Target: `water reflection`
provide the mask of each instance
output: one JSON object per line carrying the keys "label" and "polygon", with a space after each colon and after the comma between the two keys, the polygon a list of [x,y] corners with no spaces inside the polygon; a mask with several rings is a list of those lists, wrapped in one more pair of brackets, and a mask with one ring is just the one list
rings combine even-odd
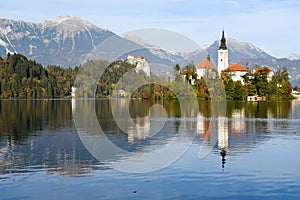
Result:
{"label": "water reflection", "polygon": [[[270,139],[271,135],[278,134],[278,130],[287,130],[285,134],[289,134],[297,132],[295,124],[298,123],[300,108],[300,101],[286,102],[226,102],[226,106],[220,105],[214,105],[208,101],[201,101],[196,105],[188,103],[187,109],[181,109],[177,101],[161,101],[123,100],[119,101],[105,100],[96,100],[93,105],[85,104],[96,111],[96,118],[94,122],[99,124],[110,141],[126,151],[134,153],[142,153],[158,149],[163,149],[165,145],[174,140],[178,142],[178,148],[193,138],[200,147],[204,140],[208,140],[208,145],[220,155],[222,168],[229,164],[231,156],[249,152]],[[76,176],[90,173],[96,169],[104,169],[104,161],[100,159],[101,163],[91,156],[82,143],[74,127],[72,111],[77,112],[78,106],[85,101],[72,99],[73,100],[14,100],[0,101],[0,174],[19,173],[41,170],[63,176]],[[128,126],[128,118],[122,116],[123,108],[128,108],[131,121],[135,126]],[[128,160],[128,154],[116,154],[115,159]],[[148,112],[155,103],[163,106],[164,111],[158,108]],[[87,117],[85,123],[92,128],[93,122]],[[89,134],[98,134],[96,130],[90,130]],[[119,120],[114,119],[114,112],[118,114]],[[84,117],[84,113],[79,113]]]}
{"label": "water reflection", "polygon": [[[172,116],[167,116],[172,112],[168,112],[170,104],[165,102],[155,101],[148,102],[136,100],[124,99],[112,99],[105,102],[105,106],[103,101],[88,101],[76,102],[76,113],[74,114],[77,129],[81,130],[79,135],[83,143],[93,156],[102,161],[114,166],[114,168],[123,171],[128,171],[137,173],[157,170],[169,165],[180,157],[188,148],[193,142],[195,134],[196,124],[195,117],[198,112],[198,106],[197,101],[195,102],[188,100],[180,104],[180,119],[172,119]],[[112,128],[117,131],[112,133]],[[92,119],[87,122],[86,119]],[[117,138],[115,133],[119,134]]]}
{"label": "water reflection", "polygon": [[226,161],[225,157],[227,153],[228,149],[228,118],[224,117],[218,117],[218,148],[222,157],[222,168],[226,167],[225,166]]}
{"label": "water reflection", "polygon": [[[207,101],[199,102],[200,106],[200,111],[197,120],[197,132],[200,138],[209,140],[211,142],[203,145],[214,145],[216,140],[217,140],[219,154],[221,155],[221,164],[224,169],[226,161],[226,156],[228,153],[236,153],[249,152],[249,151],[270,138],[270,134],[276,133],[276,129],[279,126],[289,127],[292,122],[299,116],[295,110],[299,110],[300,101],[286,102],[234,102],[228,101],[225,106],[218,105],[220,102],[215,105]],[[218,116],[213,116],[211,112],[213,106]],[[294,108],[291,117],[290,112],[292,107]],[[215,139],[215,134],[218,137]]]}
{"label": "water reflection", "polygon": [[92,170],[100,168],[95,164],[97,163],[88,153],[82,145],[73,127],[73,126],[70,100],[55,100],[51,101],[37,100],[13,100],[9,101],[0,101],[0,174],[17,173],[22,173],[41,170],[45,170],[49,173],[53,173],[64,176],[74,176],[80,174],[89,174]]}

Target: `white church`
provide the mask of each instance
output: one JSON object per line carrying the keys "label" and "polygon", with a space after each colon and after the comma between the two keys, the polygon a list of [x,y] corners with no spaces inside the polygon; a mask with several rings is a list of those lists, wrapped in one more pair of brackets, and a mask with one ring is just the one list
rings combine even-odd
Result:
{"label": "white church", "polygon": [[225,35],[223,29],[222,36],[220,46],[218,50],[218,73],[220,78],[221,76],[222,71],[230,75],[231,79],[234,81],[241,81],[242,84],[244,84],[244,80],[243,77],[248,73],[248,69],[239,64],[233,64],[229,66],[228,61],[229,53],[228,55],[228,50],[227,48]]}
{"label": "white church", "polygon": [[[244,82],[243,76],[247,74],[248,73],[248,69],[239,64],[233,64],[229,66],[229,62],[228,61],[229,55],[226,43],[226,37],[225,39],[224,29],[222,32],[222,36],[220,41],[220,45],[218,51],[218,57],[217,68],[218,76],[221,77],[221,75],[222,71],[230,75],[231,79],[234,81],[241,81],[242,85]],[[204,60],[196,67],[198,77],[196,78],[200,79],[207,71],[208,70],[216,70],[215,66],[213,64],[210,60],[210,56],[208,56],[208,58]]]}
{"label": "white church", "polygon": [[226,41],[224,31],[223,29],[221,41],[218,51],[218,71],[219,77],[221,76],[221,72],[228,68],[228,50],[226,45]]}

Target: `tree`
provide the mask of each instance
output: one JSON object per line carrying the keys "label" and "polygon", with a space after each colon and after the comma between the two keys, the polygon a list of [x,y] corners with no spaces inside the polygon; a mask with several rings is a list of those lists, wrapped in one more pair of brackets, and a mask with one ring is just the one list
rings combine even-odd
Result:
{"label": "tree", "polygon": [[284,66],[284,68],[280,70],[280,69],[276,71],[275,75],[274,75],[278,81],[278,82],[289,81],[289,75],[286,68]]}
{"label": "tree", "polygon": [[13,54],[15,55],[10,55],[6,58],[0,60],[0,67],[1,89],[0,94],[2,98],[8,98],[12,97],[17,98],[33,98],[37,97],[42,98],[47,97],[51,97],[55,98],[68,96],[72,85],[74,84],[74,82],[78,68],[72,69],[65,69],[58,66],[46,68],[39,64],[34,61],[28,60],[25,56],[18,54]]}
{"label": "tree", "polygon": [[251,84],[247,86],[248,95],[251,96],[255,95],[256,94],[257,94],[256,86],[252,84]]}
{"label": "tree", "polygon": [[234,93],[235,87],[235,85],[232,79],[229,79],[226,85],[225,86],[226,94],[226,98],[229,99],[233,99],[234,97],[234,95],[235,91]]}
{"label": "tree", "polygon": [[182,70],[182,74],[184,74],[187,82],[189,82],[191,85],[191,80],[193,79],[197,79],[197,75],[195,67],[193,63],[186,65]]}
{"label": "tree", "polygon": [[181,79],[180,69],[180,65],[178,64],[176,64],[174,68],[174,71],[175,81],[180,81]]}
{"label": "tree", "polygon": [[174,68],[174,70],[177,74],[180,70],[180,65],[178,64],[176,64]]}
{"label": "tree", "polygon": [[234,92],[233,99],[236,100],[244,100],[247,96],[247,92],[243,86],[241,82],[242,81],[238,81],[234,83]]}

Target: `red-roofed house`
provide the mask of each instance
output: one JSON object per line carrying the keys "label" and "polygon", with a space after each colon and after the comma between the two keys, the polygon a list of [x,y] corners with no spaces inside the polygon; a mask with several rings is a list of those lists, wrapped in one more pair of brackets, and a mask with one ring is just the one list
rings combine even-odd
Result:
{"label": "red-roofed house", "polygon": [[242,84],[244,84],[244,79],[243,77],[248,73],[248,69],[239,64],[234,64],[228,67],[228,68],[223,71],[232,77],[230,78],[234,81],[241,81]]}
{"label": "red-roofed house", "polygon": [[196,68],[197,75],[197,79],[199,79],[205,75],[205,73],[211,72],[215,70],[216,70],[216,68],[212,62],[210,60],[210,56],[208,55],[207,59],[206,59],[201,62],[200,63]]}

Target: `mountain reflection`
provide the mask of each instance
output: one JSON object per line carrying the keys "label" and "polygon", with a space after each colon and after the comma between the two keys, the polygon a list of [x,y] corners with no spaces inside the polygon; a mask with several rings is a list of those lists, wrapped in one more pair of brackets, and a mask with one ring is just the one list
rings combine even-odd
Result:
{"label": "mountain reflection", "polygon": [[[156,149],[162,147],[177,136],[182,131],[179,127],[184,127],[188,130],[178,136],[182,142],[195,136],[195,131],[200,142],[206,139],[211,142],[211,146],[220,154],[222,167],[229,164],[228,157],[235,153],[247,152],[266,141],[278,126],[290,126],[290,121],[281,119],[289,119],[299,115],[296,109],[291,112],[292,108],[299,107],[299,103],[291,102],[227,102],[223,105],[215,105],[208,101],[201,101],[196,105],[191,103],[186,109],[182,109],[177,101],[125,100],[96,100],[92,107],[96,112],[97,121],[110,141],[129,152],[145,152],[152,148]],[[98,169],[105,169],[103,164],[96,160],[84,146],[75,129],[72,112],[77,111],[78,104],[86,102],[72,99],[73,100],[6,100],[0,101],[0,174],[21,173],[40,170],[68,177],[88,174]],[[134,126],[128,126],[128,119],[121,110],[128,107],[130,118]],[[159,104],[164,110],[156,109],[149,111],[154,104]],[[80,113],[84,119],[85,113]],[[215,137],[217,138],[217,142],[213,143]],[[192,116],[191,120],[185,116]]]}

